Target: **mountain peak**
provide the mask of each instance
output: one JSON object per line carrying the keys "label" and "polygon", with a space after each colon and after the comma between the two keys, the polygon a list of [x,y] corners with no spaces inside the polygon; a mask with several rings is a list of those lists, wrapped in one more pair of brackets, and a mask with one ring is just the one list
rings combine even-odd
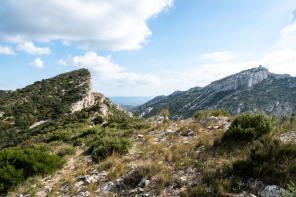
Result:
{"label": "mountain peak", "polygon": [[296,101],[293,96],[296,86],[296,79],[287,74],[276,74],[272,73],[265,67],[260,66],[254,68],[248,69],[213,82],[202,88],[192,88],[187,91],[181,92],[176,95],[170,95],[161,99],[154,99],[140,106],[134,110],[134,115],[141,114],[149,108],[149,114],[145,113],[145,118],[159,113],[164,108],[169,110],[172,119],[180,119],[190,117],[198,110],[210,110],[218,108],[223,108],[227,110],[233,115],[248,111],[257,109],[262,110],[269,114],[285,115],[290,113],[296,105]]}
{"label": "mountain peak", "polygon": [[235,90],[239,88],[249,88],[258,83],[262,81],[270,76],[270,74],[269,70],[261,66],[258,67],[249,69],[241,71],[241,72],[234,74],[219,80],[213,82],[207,86],[204,88],[206,88],[213,91],[226,91]]}

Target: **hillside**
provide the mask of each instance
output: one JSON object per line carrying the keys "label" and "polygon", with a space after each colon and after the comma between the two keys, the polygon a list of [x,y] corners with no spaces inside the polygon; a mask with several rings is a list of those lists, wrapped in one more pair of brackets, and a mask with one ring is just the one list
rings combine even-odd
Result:
{"label": "hillside", "polygon": [[[18,197],[29,196],[45,197],[70,196],[82,197],[101,196],[163,197],[174,196],[188,197],[205,196],[239,197],[246,196],[255,196],[264,197],[290,195],[295,197],[296,141],[296,116],[294,112],[279,120],[260,112],[244,113],[234,117],[224,110],[198,111],[190,118],[176,121],[170,120],[166,110],[148,119],[136,118],[102,94],[92,92],[91,76],[88,70],[82,69],[39,82],[16,91],[6,91],[1,95],[0,142],[0,196]],[[280,80],[273,88],[281,94],[278,88],[288,84],[281,81],[292,77],[273,75],[261,80],[269,87],[269,79]],[[150,101],[150,105],[168,97],[160,96]],[[185,92],[177,91],[169,97],[176,98]],[[251,86],[255,88],[260,83],[246,85],[243,81],[239,86]],[[202,88],[194,88],[189,91],[202,91]],[[255,77],[258,70],[252,70]],[[23,125],[19,120],[23,120],[27,124]],[[59,102],[65,105],[60,107]],[[235,75],[226,80],[232,79]]]}
{"label": "hillside", "polygon": [[102,94],[98,93],[93,93],[92,88],[91,74],[86,68],[59,75],[55,77],[37,82],[22,89],[19,89],[15,91],[0,91],[0,149],[6,146],[13,146],[28,138],[32,135],[36,135],[42,129],[48,129],[48,125],[59,126],[71,121],[89,121],[90,123],[94,120],[108,118],[108,114],[112,114],[112,111],[132,116],[133,115],[120,107],[119,105],[113,104],[111,100],[107,98]]}
{"label": "hillside", "polygon": [[[153,197],[184,196],[195,197],[204,196],[241,197],[245,196],[254,197],[289,196],[287,192],[292,193],[296,187],[291,184],[296,181],[294,174],[295,169],[296,141],[295,132],[290,130],[296,129],[296,119],[294,114],[289,121],[278,122],[260,113],[252,114],[243,114],[235,119],[221,109],[213,111],[204,111],[189,119],[177,121],[171,121],[162,116],[156,116],[141,123],[137,120],[117,121],[107,125],[103,124],[97,124],[92,127],[67,127],[71,135],[66,138],[53,138],[49,143],[30,144],[35,148],[63,158],[65,163],[57,172],[50,175],[37,175],[23,182],[9,192],[7,196],[75,196],[79,197],[90,196],[142,196]],[[239,128],[244,132],[237,130],[236,124],[245,125]]]}
{"label": "hillside", "polygon": [[214,82],[202,88],[198,86],[187,91],[179,91],[167,96],[159,96],[132,110],[136,116],[147,117],[155,115],[163,109],[168,109],[170,113],[170,118],[175,119],[181,119],[191,117],[198,110],[209,110],[222,108],[228,111],[233,115],[255,110],[264,111],[270,115],[276,114],[278,116],[288,115],[296,108],[296,78],[289,75],[282,75],[270,73],[265,67],[257,67],[235,74]]}

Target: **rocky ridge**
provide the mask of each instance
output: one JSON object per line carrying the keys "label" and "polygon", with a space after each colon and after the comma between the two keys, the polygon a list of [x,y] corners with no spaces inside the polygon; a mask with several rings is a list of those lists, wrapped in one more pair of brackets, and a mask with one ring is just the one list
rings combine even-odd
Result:
{"label": "rocky ridge", "polygon": [[296,79],[287,74],[277,74],[271,73],[265,68],[261,66],[246,70],[211,83],[203,88],[196,87],[184,92],[179,91],[167,96],[159,96],[132,110],[136,116],[145,117],[153,116],[160,112],[163,108],[169,110],[171,115],[170,118],[175,119],[181,119],[190,117],[198,110],[210,110],[219,108],[223,108],[230,112],[233,115],[248,111],[253,111],[256,109],[264,111],[269,114],[287,115],[291,113],[296,105],[296,100],[294,96],[296,92]]}
{"label": "rocky ridge", "polygon": [[84,86],[85,84],[85,92],[83,96],[82,100],[75,102],[77,103],[72,104],[71,109],[72,113],[77,112],[75,111],[80,111],[85,108],[93,106],[95,104],[95,100],[92,88],[92,82],[91,75],[90,75],[85,78],[85,79],[80,85],[80,86]]}

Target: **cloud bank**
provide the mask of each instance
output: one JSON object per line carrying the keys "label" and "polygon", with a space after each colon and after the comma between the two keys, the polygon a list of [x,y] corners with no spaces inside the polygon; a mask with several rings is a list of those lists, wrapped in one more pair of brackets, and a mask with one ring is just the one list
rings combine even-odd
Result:
{"label": "cloud bank", "polygon": [[126,1],[118,0],[50,0],[43,1],[37,0],[0,0],[0,16],[1,20],[0,31],[0,41],[9,42],[23,42],[29,40],[40,42],[55,40],[60,40],[64,43],[71,44],[86,49],[101,49],[117,51],[121,50],[140,49],[143,43],[146,43],[148,38],[152,33],[149,29],[146,22],[150,18],[155,16],[173,6],[173,0],[130,0]]}
{"label": "cloud bank", "polygon": [[76,56],[72,58],[72,65],[76,67],[83,68],[88,68],[93,72],[95,81],[102,86],[134,86],[149,85],[153,86],[159,83],[159,79],[156,76],[148,74],[138,74],[131,72],[125,71],[125,68],[120,66],[113,62],[110,55],[106,57],[102,56],[98,56],[95,52],[88,52],[83,56]]}

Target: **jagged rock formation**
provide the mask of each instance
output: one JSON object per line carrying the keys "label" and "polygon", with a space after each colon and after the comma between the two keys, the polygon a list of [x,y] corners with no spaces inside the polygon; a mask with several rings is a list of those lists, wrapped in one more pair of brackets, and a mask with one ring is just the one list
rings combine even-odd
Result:
{"label": "jagged rock formation", "polygon": [[233,115],[248,111],[261,110],[269,114],[288,115],[296,108],[296,101],[295,97],[296,91],[296,79],[287,74],[282,75],[271,73],[265,68],[259,65],[259,67],[246,70],[211,83],[203,88],[198,87],[192,88],[187,91],[178,91],[168,96],[159,96],[138,107],[133,110],[134,114],[138,116],[149,117],[158,113],[164,108],[169,110],[171,115],[170,118],[175,119],[179,119],[191,117],[198,110],[210,110],[218,108],[223,108],[229,111]]}
{"label": "jagged rock formation", "polygon": [[81,86],[85,86],[85,92],[83,96],[83,99],[73,104],[72,105],[72,109],[71,107],[72,113],[77,111],[81,111],[81,110],[86,108],[89,107],[93,106],[95,104],[95,100],[94,95],[92,89],[92,82],[91,75],[88,75],[85,79],[85,80],[81,85]]}
{"label": "jagged rock formation", "polygon": [[109,117],[107,116],[112,115],[112,113],[109,109],[108,106],[113,108],[121,112],[130,117],[134,116],[133,115],[132,113],[122,108],[118,105],[113,103],[110,99],[104,96],[103,94],[99,93],[94,93],[95,101],[96,99],[96,104],[99,104],[100,108],[99,113],[100,111],[100,115],[101,113],[103,117]]}

